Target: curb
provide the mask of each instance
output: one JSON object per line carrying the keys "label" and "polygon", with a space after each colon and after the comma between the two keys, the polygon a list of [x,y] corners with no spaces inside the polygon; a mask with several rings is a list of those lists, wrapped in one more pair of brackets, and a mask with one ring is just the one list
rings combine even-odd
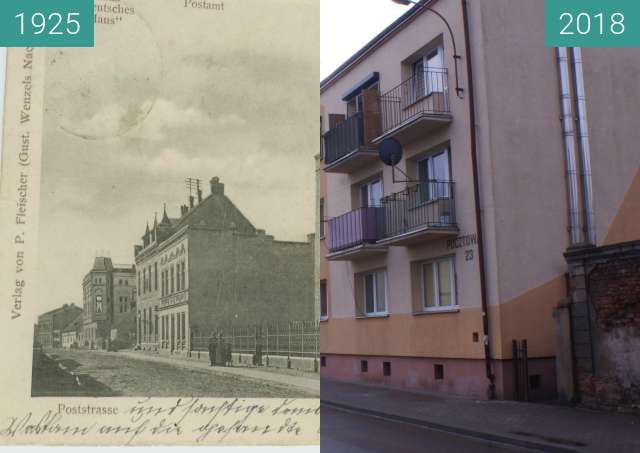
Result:
{"label": "curb", "polygon": [[446,425],[394,414],[390,414],[334,402],[321,400],[321,405],[339,410],[363,415],[412,425],[465,437],[477,439],[485,442],[502,444],[537,451],[553,453],[576,453],[578,450],[556,446],[548,444],[535,442],[494,434]]}

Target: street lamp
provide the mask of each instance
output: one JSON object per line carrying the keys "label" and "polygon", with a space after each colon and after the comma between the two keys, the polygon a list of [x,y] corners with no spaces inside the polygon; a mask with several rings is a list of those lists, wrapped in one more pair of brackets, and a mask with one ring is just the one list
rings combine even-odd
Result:
{"label": "street lamp", "polygon": [[413,5],[418,6],[433,13],[441,19],[445,24],[449,32],[451,38],[453,49],[454,66],[455,72],[456,93],[459,98],[462,98],[462,94],[464,89],[459,86],[458,64],[458,60],[462,58],[458,53],[454,36],[451,26],[444,16],[437,11],[425,4],[423,0],[390,0],[393,2],[404,6]]}

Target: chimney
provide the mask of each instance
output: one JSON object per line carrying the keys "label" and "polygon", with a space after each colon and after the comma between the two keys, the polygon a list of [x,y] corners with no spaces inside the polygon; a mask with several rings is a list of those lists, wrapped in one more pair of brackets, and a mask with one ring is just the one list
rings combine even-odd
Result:
{"label": "chimney", "polygon": [[198,197],[198,203],[200,204],[202,201],[203,196],[202,198],[202,196],[203,194],[201,189],[198,189],[197,193]]}
{"label": "chimney", "polygon": [[219,177],[214,177],[210,180],[211,194],[216,195],[223,195],[224,193],[224,184],[220,183]]}
{"label": "chimney", "polygon": [[190,208],[193,209],[194,207],[194,196],[191,195],[189,198],[189,200]]}

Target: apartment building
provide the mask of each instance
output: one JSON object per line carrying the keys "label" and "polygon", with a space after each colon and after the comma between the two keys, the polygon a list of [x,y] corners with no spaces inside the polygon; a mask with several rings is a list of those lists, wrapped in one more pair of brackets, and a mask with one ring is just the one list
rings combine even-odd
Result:
{"label": "apartment building", "polygon": [[76,306],[73,304],[66,304],[56,309],[49,311],[38,316],[38,321],[34,328],[34,346],[45,348],[61,348],[63,345],[62,335],[65,327],[72,321],[76,319],[82,312],[81,308]]}
{"label": "apartment building", "polygon": [[141,244],[134,246],[138,283],[138,307],[136,319],[137,344],[140,348],[170,354],[187,354],[194,347],[206,347],[212,334],[233,327],[315,319],[315,235],[309,235],[308,242],[281,241],[254,226],[226,194],[224,184],[216,176],[210,180],[210,193],[205,197],[198,186],[195,195],[190,196],[188,205],[181,206],[181,217],[169,217],[165,208],[161,221],[154,220],[152,229],[147,225]]}
{"label": "apartment building", "polygon": [[[430,390],[476,397],[546,399],[557,393],[555,308],[575,294],[569,292],[565,253],[640,239],[640,154],[637,149],[640,93],[636,86],[640,70],[640,49],[552,49],[544,46],[544,2],[501,0],[482,1],[430,0],[414,6],[320,83],[323,135],[321,208],[326,219],[321,278],[326,295],[321,326],[322,375],[330,378]],[[391,153],[386,166],[379,157],[379,145],[402,149],[402,155]]]}
{"label": "apartment building", "polygon": [[134,344],[136,296],[135,267],[131,265],[114,265],[110,257],[95,257],[92,268],[83,279],[83,323],[81,331],[78,336],[78,343],[81,348],[104,349],[111,347],[129,347]]}

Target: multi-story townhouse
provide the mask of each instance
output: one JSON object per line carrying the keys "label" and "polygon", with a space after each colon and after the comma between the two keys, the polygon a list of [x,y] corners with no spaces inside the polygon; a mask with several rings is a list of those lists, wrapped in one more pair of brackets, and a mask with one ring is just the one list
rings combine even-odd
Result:
{"label": "multi-story townhouse", "polygon": [[[640,51],[636,49],[553,49],[544,46],[544,2],[517,0],[464,1],[457,0],[422,0],[321,82],[321,108],[324,130],[321,195],[328,237],[323,241],[328,308],[321,324],[321,373],[325,377],[439,391],[477,397],[513,398],[525,394],[531,399],[552,397],[556,392],[556,355],[553,311],[569,294],[566,253],[640,238],[638,215],[640,184],[638,141]],[[402,156],[392,152],[384,165],[378,153],[380,144],[402,148]]]}
{"label": "multi-story townhouse", "polygon": [[98,349],[104,349],[113,346],[112,341],[118,347],[127,347],[134,344],[136,295],[135,266],[128,265],[114,266],[110,257],[96,257],[92,268],[85,276],[83,280],[83,325],[79,337],[79,346],[83,348]]}
{"label": "multi-story townhouse", "polygon": [[82,313],[82,309],[76,306],[73,304],[66,304],[59,308],[47,312],[38,316],[38,323],[34,326],[35,336],[34,334],[35,345],[45,348],[62,348],[62,336],[63,330],[69,323],[75,319]]}
{"label": "multi-story townhouse", "polygon": [[161,221],[154,220],[152,229],[147,225],[141,244],[134,247],[138,281],[137,340],[139,347],[171,354],[187,354],[194,348],[206,347],[211,335],[236,326],[250,326],[281,322],[311,320],[315,319],[314,270],[315,236],[309,234],[307,242],[281,241],[254,226],[225,193],[225,186],[216,176],[210,180],[210,193],[205,197],[198,187],[197,196],[190,196],[189,205],[181,205],[181,217],[171,219],[165,209]]}

